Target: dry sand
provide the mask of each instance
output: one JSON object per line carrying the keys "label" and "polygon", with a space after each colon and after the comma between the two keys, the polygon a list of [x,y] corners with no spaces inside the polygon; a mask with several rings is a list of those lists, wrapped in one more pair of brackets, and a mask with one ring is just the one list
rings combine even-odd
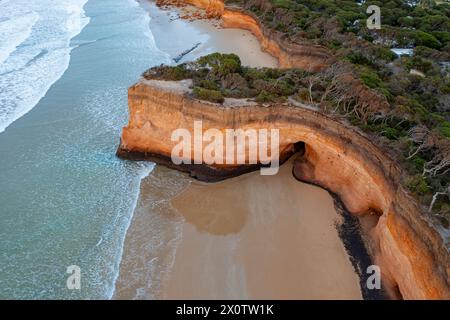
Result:
{"label": "dry sand", "polygon": [[[361,299],[358,277],[351,264],[335,226],[340,218],[335,209],[332,198],[325,190],[296,181],[291,174],[292,163],[284,164],[276,176],[262,176],[256,172],[216,184],[206,184],[195,181],[178,172],[158,166],[141,184],[141,194],[127,235],[114,298],[119,299],[248,299]],[[193,43],[202,42],[200,47],[186,58],[191,58],[226,47],[226,52],[240,53],[243,62],[256,66],[273,66],[276,60],[260,51],[258,42],[251,34],[238,30],[218,29],[206,21],[192,22],[181,20],[170,21],[167,11],[161,11],[152,4],[146,3],[152,17],[151,26],[157,45],[173,57],[185,50]]]}
{"label": "dry sand", "polygon": [[184,217],[183,238],[177,249],[175,260],[169,277],[163,287],[165,298],[184,299],[219,298],[228,299],[239,298],[262,299],[361,299],[359,280],[353,269],[335,226],[340,217],[336,213],[333,200],[327,192],[317,187],[298,182],[291,174],[292,162],[288,161],[276,176],[262,176],[256,172],[216,184],[192,182],[189,187],[172,201],[173,206]]}
{"label": "dry sand", "polygon": [[153,2],[146,0],[139,0],[140,4],[150,12],[151,19],[150,26],[156,43],[159,49],[169,54],[171,58],[175,58],[183,52],[192,48],[198,43],[201,43],[197,48],[185,56],[179,63],[194,60],[199,57],[213,52],[232,53],[239,55],[244,65],[255,67],[277,67],[277,60],[268,54],[261,52],[260,45],[257,39],[248,31],[236,29],[224,29],[219,27],[219,22],[215,20],[201,20],[189,21],[178,17],[184,15],[184,11],[188,10],[190,12],[199,11],[191,7],[183,8],[173,8],[169,10],[163,10],[157,7]]}

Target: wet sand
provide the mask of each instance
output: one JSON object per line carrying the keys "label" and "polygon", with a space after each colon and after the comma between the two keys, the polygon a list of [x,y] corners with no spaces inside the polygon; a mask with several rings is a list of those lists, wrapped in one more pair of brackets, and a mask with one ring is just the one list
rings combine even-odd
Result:
{"label": "wet sand", "polygon": [[[341,222],[341,216],[336,212],[332,197],[325,190],[296,181],[291,174],[292,165],[290,160],[280,168],[280,172],[274,176],[262,176],[256,172],[218,183],[207,184],[196,181],[181,173],[158,166],[141,184],[141,192],[131,225],[128,231],[114,298],[123,299],[362,299],[359,281],[335,226]],[[169,21],[167,11],[160,11],[151,4],[147,4],[152,17],[151,26],[156,42],[160,48],[174,57],[189,47],[182,39],[203,40],[202,45],[192,52],[191,58],[221,49],[214,47],[221,38],[220,43],[230,43],[226,51],[239,53],[243,62],[258,66],[273,66],[275,60],[260,51],[258,41],[237,41],[236,34],[247,34],[239,30],[217,29],[212,22],[204,30],[205,21],[188,22],[183,20]],[[180,39],[180,43],[168,40],[167,34],[176,34],[173,39]],[[233,36],[227,36],[223,32],[233,31]],[[213,33],[214,40],[207,35]]]}
{"label": "wet sand", "polygon": [[256,172],[216,184],[193,183],[182,193],[173,199],[172,204],[185,220],[183,227],[183,239],[178,247],[172,270],[164,288],[165,297],[173,299],[204,298],[232,299],[237,298],[262,299],[361,299],[358,279],[335,228],[340,219],[335,210],[333,200],[327,192],[317,187],[298,182],[291,174],[292,160],[282,166],[277,176],[262,176]]}
{"label": "wet sand", "polygon": [[202,19],[192,21],[179,18],[187,13],[191,13],[199,10],[192,7],[178,8],[172,8],[169,10],[160,9],[152,1],[144,0],[139,0],[140,4],[149,12],[151,17],[150,26],[156,43],[159,49],[169,54],[171,58],[176,58],[183,52],[192,48],[197,44],[200,43],[198,47],[183,57],[179,63],[194,60],[199,57],[213,52],[234,53],[238,55],[244,65],[255,67],[277,67],[277,60],[268,54],[261,52],[260,45],[257,39],[248,31],[236,29],[224,29],[220,27],[219,21]]}
{"label": "wet sand", "polygon": [[159,166],[141,184],[141,195],[126,240],[120,275],[116,288],[116,299],[358,299],[362,299],[358,276],[355,272],[336,228],[342,221],[335,209],[332,197],[323,189],[297,181],[291,174],[292,160],[284,164],[276,176],[261,176],[258,171],[222,182],[211,184],[196,181],[181,173]]}

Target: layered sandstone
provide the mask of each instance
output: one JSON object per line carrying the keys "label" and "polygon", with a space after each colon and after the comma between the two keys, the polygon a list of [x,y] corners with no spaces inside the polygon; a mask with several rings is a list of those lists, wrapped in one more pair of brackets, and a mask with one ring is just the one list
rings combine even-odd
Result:
{"label": "layered sandstone", "polygon": [[371,251],[375,261],[381,268],[385,285],[392,295],[400,294],[405,299],[450,299],[449,283],[450,279],[450,261],[448,253],[439,234],[434,230],[417,205],[400,186],[401,170],[388,156],[359,131],[327,116],[309,109],[284,105],[261,106],[244,100],[227,99],[223,105],[196,100],[189,95],[190,80],[175,82],[151,80],[143,80],[129,89],[130,122],[124,129],[118,154],[125,158],[151,160],[188,172],[204,180],[218,180],[256,169],[258,166],[190,165],[175,166],[170,159],[172,148],[178,143],[171,140],[172,131],[183,127],[193,132],[194,121],[202,120],[203,131],[213,128],[223,129],[280,129],[280,146],[283,156],[290,156],[300,141],[305,143],[304,153],[294,162],[293,174],[300,180],[318,185],[338,195],[350,212],[361,217],[370,214],[379,216],[376,225],[368,230]]}
{"label": "layered sandstone", "polygon": [[279,65],[282,68],[298,67],[308,71],[319,71],[332,63],[334,59],[330,53],[323,47],[305,42],[306,43],[294,43],[288,40],[285,35],[275,30],[270,29],[263,25],[255,15],[238,7],[225,6],[222,0],[158,0],[157,4],[189,4],[205,10],[208,17],[215,18],[221,18],[221,23],[224,28],[236,28],[250,31],[259,40],[262,49],[278,59]]}

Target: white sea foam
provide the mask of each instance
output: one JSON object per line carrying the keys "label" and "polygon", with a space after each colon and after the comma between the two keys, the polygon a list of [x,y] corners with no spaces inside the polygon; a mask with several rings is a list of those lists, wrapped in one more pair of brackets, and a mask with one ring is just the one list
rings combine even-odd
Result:
{"label": "white sea foam", "polygon": [[32,28],[39,18],[39,15],[35,12],[30,12],[20,16],[14,16],[0,20],[0,64],[2,64],[16,48],[30,36]]}
{"label": "white sea foam", "polygon": [[[139,194],[140,180],[151,172],[153,164],[119,161],[114,154],[120,130],[127,120],[126,89],[147,66],[170,62],[170,56],[157,49],[148,24],[148,14],[129,0],[113,0],[91,1],[89,9],[93,24],[86,28],[86,36],[79,40],[71,40],[87,23],[82,7],[86,0],[14,0],[7,2],[0,0],[0,22],[8,21],[6,17],[18,17],[35,13],[38,18],[30,28],[30,34],[21,43],[17,43],[0,66],[0,132],[23,114],[32,109],[49,88],[64,72],[68,66],[72,47],[91,44],[90,59],[105,60],[95,65],[100,76],[90,80],[97,85],[86,88],[77,84],[83,74],[73,70],[84,64],[83,59],[74,59],[70,70],[79,77],[66,77],[58,88],[63,90],[49,96],[47,106],[51,112],[60,99],[72,99],[76,93],[77,103],[61,105],[71,115],[66,119],[50,117],[42,131],[47,138],[35,149],[53,149],[52,155],[33,153],[33,160],[44,171],[48,166],[62,169],[42,183],[38,182],[26,204],[31,209],[23,209],[19,218],[10,223],[14,232],[0,234],[3,252],[0,256],[5,276],[0,279],[0,298],[6,296],[20,298],[108,298],[113,295],[122,255],[126,232],[130,224]],[[72,264],[75,260],[83,270],[83,290],[70,292],[60,287],[60,274],[54,270],[60,266]],[[54,133],[51,123],[67,120],[67,131]],[[39,222],[22,232],[18,231],[31,216]],[[115,76],[105,85],[102,72]],[[104,50],[117,50],[113,57],[105,57]],[[82,49],[72,55],[86,58]],[[38,266],[34,261],[46,261]],[[51,236],[45,231],[52,227]],[[117,70],[125,70],[115,77]],[[7,202],[14,206],[14,198]],[[34,200],[39,206],[32,206]]]}
{"label": "white sea foam", "polygon": [[71,48],[70,40],[81,32],[90,20],[85,16],[83,8],[88,0],[61,0],[57,1],[45,0],[17,0],[0,2],[0,118],[0,133],[4,131],[10,124],[31,110],[45,94],[48,90],[62,75],[69,65]]}
{"label": "white sea foam", "polygon": [[[124,230],[125,230],[121,245],[119,248],[119,252],[115,267],[116,271],[114,275],[113,284],[108,291],[107,295],[108,299],[112,299],[115,293],[116,287],[116,283],[119,277],[120,270],[120,266],[122,261],[125,242],[125,237],[133,219],[139,198],[140,194],[140,185],[145,178],[151,173],[154,168],[154,163],[142,163],[143,167],[142,171],[140,173],[138,186],[133,203],[130,213],[129,218],[126,223]],[[140,22],[142,26],[144,35],[148,38],[148,44],[152,51],[157,52],[160,54],[158,63],[163,63],[170,64],[172,61],[169,54],[166,53],[159,50],[156,44],[153,34],[150,30],[149,23],[151,19],[149,14],[142,8],[136,0],[128,0],[128,3],[133,7],[137,8],[141,13],[142,21]],[[151,260],[149,263],[152,264]],[[181,230],[180,232],[176,234],[180,234]]]}
{"label": "white sea foam", "polygon": [[135,196],[132,207],[130,209],[129,220],[128,218],[124,227],[124,236],[120,247],[119,248],[119,252],[115,267],[115,271],[113,281],[107,293],[108,299],[112,299],[115,291],[115,285],[119,275],[120,266],[123,254],[124,244],[125,240],[125,236],[131,224],[132,218],[137,205],[140,193],[140,187],[141,181],[149,175],[153,170],[154,164],[142,164],[142,170],[139,172],[137,188],[137,192],[135,192]]}

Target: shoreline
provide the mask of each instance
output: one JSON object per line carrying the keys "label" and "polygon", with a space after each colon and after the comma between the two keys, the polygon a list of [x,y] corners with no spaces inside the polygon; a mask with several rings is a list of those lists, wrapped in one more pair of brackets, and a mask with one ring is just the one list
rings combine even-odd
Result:
{"label": "shoreline", "polygon": [[[269,54],[262,51],[259,41],[250,31],[238,29],[230,29],[219,27],[217,20],[205,19],[196,20],[180,18],[187,13],[191,14],[202,12],[202,10],[188,5],[182,8],[173,7],[167,8],[159,8],[154,1],[146,0],[137,0],[140,6],[150,14],[150,21],[149,26],[158,48],[169,55],[172,61],[175,58],[185,51],[194,47],[196,48],[187,54],[176,64],[194,60],[204,55],[215,52],[228,53],[235,53],[240,56],[243,64],[253,67],[276,67],[278,64],[278,60]],[[197,42],[201,44],[196,46]],[[170,33],[170,37],[166,36]]]}
{"label": "shoreline", "polygon": [[[189,222],[186,222],[186,211],[196,210],[199,209],[192,204],[196,201],[180,201],[179,199],[187,196],[196,199],[202,199],[205,192],[210,189],[221,188],[226,185],[235,183],[235,179],[247,181],[251,181],[260,178],[256,173],[251,173],[243,176],[218,183],[207,185],[206,189],[198,191],[196,188],[202,189],[201,183],[192,179],[181,173],[157,166],[153,172],[145,179],[141,180],[141,190],[138,204],[125,241],[124,255],[121,264],[119,279],[116,283],[116,289],[113,299],[130,298],[192,298],[192,295],[183,296],[183,290],[191,288],[192,284],[183,286],[179,285],[181,281],[191,282],[195,274],[188,275],[185,270],[187,266],[186,263],[194,263],[200,259],[193,259],[191,255],[199,251],[193,249],[204,243],[217,243],[213,246],[224,252],[223,256],[230,258],[231,250],[227,245],[220,241],[213,235],[209,236],[195,230]],[[213,24],[206,20],[187,22],[183,20],[175,20],[170,22],[170,16],[172,11],[158,9],[154,3],[147,3],[143,6],[150,11],[150,26],[159,49],[170,54],[171,59],[187,48],[183,48],[178,49],[172,46],[171,52],[164,51],[169,48],[169,43],[162,43],[158,41],[164,33],[158,33],[158,28],[167,30],[167,27],[160,27],[168,23],[183,24],[203,31],[195,33],[204,40],[198,49],[194,50],[180,61],[195,59],[197,57],[209,53],[202,51],[211,48],[210,39],[214,37],[215,33],[206,38],[203,32],[211,32],[211,29],[217,28]],[[152,218],[157,219],[167,218],[165,223],[173,223],[169,229],[178,230],[180,237],[174,234],[168,241],[169,246],[174,246],[169,250],[164,250],[158,246],[159,254],[153,255],[147,250],[142,251],[142,248],[146,246],[146,240],[144,235],[145,231],[141,228],[142,224],[149,223],[147,220]],[[344,247],[342,239],[339,238],[337,230],[333,221],[332,226],[336,237],[334,241],[336,245],[340,246],[340,257],[347,261],[344,268],[346,276],[354,279],[345,284],[354,283],[341,292],[334,292],[332,288],[327,288],[324,293],[331,292],[335,293],[328,298],[344,298],[347,293],[347,298],[354,299],[361,299],[362,295],[359,284],[361,280],[350,263],[351,258]],[[246,282],[242,275],[242,260],[240,261],[241,271],[227,276],[235,279],[232,286],[234,293],[227,296],[225,292],[217,291],[219,287],[211,288],[213,287],[205,288],[213,284],[204,282],[204,279],[199,278],[197,283],[203,283],[204,287],[203,295],[198,291],[196,298],[209,298],[213,297],[220,298],[254,297],[258,290],[249,295],[246,289],[240,285]],[[292,280],[285,281],[290,277],[283,277],[283,272],[278,273],[282,275],[277,284],[274,282],[270,285],[277,287],[282,283],[289,288],[289,293],[286,297],[291,299],[296,298],[306,299],[311,297],[297,288],[292,288]],[[289,173],[290,178],[284,177],[287,179],[292,179],[298,186],[291,189],[302,188],[317,188],[317,193],[324,195],[330,199],[331,206],[330,213],[335,219],[340,219],[335,209],[333,199],[327,191],[296,181],[294,177]],[[155,261],[164,262],[166,269],[159,268],[160,279],[155,279],[156,273],[149,274],[150,270],[145,270],[145,262],[135,258],[147,255],[150,263],[149,268],[157,268]],[[223,270],[215,276],[216,281],[222,281],[224,276],[227,272],[220,264],[208,271],[211,275],[219,270]],[[163,189],[168,185],[172,185],[173,189],[166,190],[167,194],[163,194],[154,184],[156,179],[167,185],[158,187]],[[254,39],[261,55],[269,55],[262,52],[259,43],[254,36],[247,31],[238,30],[238,33],[247,34]],[[229,213],[229,206],[232,206],[234,201],[230,201],[227,205],[222,205],[222,212]],[[249,270],[253,270],[250,274],[258,272],[258,267],[251,263],[246,266]],[[233,34],[237,30],[229,29],[217,29],[216,35],[220,32],[225,32]],[[286,239],[281,242],[287,244],[294,245],[293,249],[302,242],[297,243]],[[238,47],[242,49],[241,58],[245,64],[246,59],[243,53],[247,52],[246,47],[242,46]],[[139,279],[139,275],[135,272],[139,270],[147,275],[147,279]],[[230,187],[225,189],[231,196],[236,188]],[[153,204],[149,202],[156,200],[160,204],[156,210]],[[232,263],[228,265],[233,269],[239,268],[237,264]],[[220,196],[210,198],[214,203],[220,199]],[[278,265],[278,269],[290,264],[290,259],[282,266]],[[270,290],[266,287],[260,291],[267,294]],[[282,166],[284,171],[288,170],[288,165]],[[253,237],[257,236],[261,231],[255,231]],[[304,276],[303,280],[307,281],[311,276]],[[257,201],[263,200],[269,195],[262,195],[262,198]],[[152,192],[161,193],[156,198]],[[266,59],[262,65],[266,65],[270,59]],[[256,59],[252,56],[251,62],[254,63]],[[324,201],[318,201],[316,205],[320,205]],[[254,202],[246,200],[247,205]],[[186,255],[188,253],[186,258],[180,258],[180,256]],[[310,291],[317,283],[314,286],[310,283]],[[297,263],[302,260],[301,254]],[[206,29],[202,29],[206,25],[210,25]],[[230,40],[222,42],[230,44]],[[204,238],[205,241],[194,240]],[[237,39],[233,38],[234,46]],[[244,251],[249,250],[250,247],[246,249],[244,245]],[[314,298],[320,298],[319,293]],[[276,297],[271,297],[279,300],[280,296]],[[278,181],[279,177],[272,177]],[[270,204],[276,206],[275,201]],[[295,278],[298,274],[292,273]],[[153,189],[148,187],[153,184]],[[224,36],[229,39],[230,35]],[[168,175],[171,179],[163,176]],[[194,246],[192,241],[197,242]],[[155,281],[158,285],[155,288]],[[156,292],[149,292],[154,289]],[[143,5],[143,1],[138,2]],[[237,277],[242,280],[237,281]],[[207,265],[202,267],[209,268]],[[271,57],[273,62],[275,58]],[[269,66],[277,66],[273,64]],[[276,184],[280,187],[280,183]],[[134,253],[135,257],[131,257]],[[308,252],[307,248],[304,249]]]}
{"label": "shoreline", "polygon": [[[2,102],[6,105],[8,104],[13,107],[10,109],[0,109],[0,135],[4,132],[15,122],[33,110],[46,95],[54,84],[62,78],[64,74],[70,66],[71,54],[76,45],[73,45],[73,41],[83,30],[90,23],[90,18],[86,14],[85,7],[88,0],[84,0],[84,2],[80,3],[78,20],[79,24],[77,28],[66,34],[66,38],[54,40],[53,41],[60,41],[64,46],[67,51],[63,57],[64,63],[59,65],[53,66],[52,77],[42,78],[39,89],[27,96],[21,96],[22,92],[15,92],[15,98],[10,97],[5,94],[5,98]],[[30,28],[28,36],[15,46],[1,62],[0,60],[0,66],[7,65],[7,59],[14,58],[14,54],[28,41],[33,38],[33,29],[40,18],[37,12],[32,12],[38,16]],[[10,66],[7,72],[2,72],[5,76],[8,74],[14,75],[16,79],[21,77],[19,73],[21,69],[14,66]],[[19,83],[14,83],[14,86],[6,87],[9,91],[13,92]],[[54,54],[57,49],[51,47],[46,49]],[[29,45],[29,47],[37,46],[36,42]],[[27,62],[33,62],[34,58]],[[26,77],[24,80],[29,81]],[[11,79],[10,81],[16,81]]]}
{"label": "shoreline", "polygon": [[[166,61],[147,36],[148,24],[146,12],[133,1],[110,0],[106,1],[88,1],[84,7],[85,15],[91,20],[72,41],[69,66],[32,110],[9,126],[0,136],[2,151],[0,165],[2,207],[0,214],[2,221],[1,241],[3,254],[0,260],[2,271],[0,297],[11,299],[108,299],[114,288],[114,280],[119,269],[121,248],[125,238],[126,226],[130,221],[139,190],[141,176],[147,164],[120,160],[114,156],[121,127],[127,120],[127,107],[126,90],[150,63]],[[35,31],[35,35],[43,38],[62,23],[65,29],[64,16],[55,11],[63,9],[59,4],[50,10],[44,2],[33,1],[35,9],[42,8],[46,21],[59,20],[48,29]],[[66,270],[69,265],[78,265],[82,271],[82,290],[67,290],[65,279]],[[57,69],[64,49],[62,45],[56,56],[50,51],[41,54],[35,65],[53,61]],[[32,77],[40,77],[33,63],[21,70]],[[58,45],[59,34],[54,33],[51,46]],[[27,87],[25,78],[22,85]]]}
{"label": "shoreline", "polygon": [[[307,152],[294,163],[293,173],[296,178],[325,188],[337,194],[351,214],[361,217],[360,221],[375,220],[368,224],[364,222],[363,227],[371,255],[382,271],[383,284],[390,297],[397,299],[442,299],[448,296],[448,274],[445,267],[449,262],[448,251],[441,233],[437,230],[430,215],[423,214],[425,209],[402,184],[404,171],[385,145],[376,144],[358,128],[348,127],[346,122],[331,118],[320,112],[312,112],[307,108],[291,107],[275,103],[269,109],[264,106],[250,107],[242,100],[242,108],[221,108],[216,105],[192,98],[184,94],[190,91],[181,83],[172,82],[169,87],[156,81],[148,80],[138,82],[129,89],[130,120],[128,126],[123,128],[118,155],[127,158],[128,153],[143,160],[150,154],[150,160],[167,165],[151,156],[157,154],[167,156],[174,145],[170,140],[171,131],[179,127],[177,123],[192,129],[192,122],[198,118],[205,119],[210,128],[245,127],[254,127],[279,124],[285,134],[282,148],[290,148],[295,141],[305,142]],[[206,14],[211,17],[221,17],[222,27],[248,29],[260,40],[262,49],[278,58],[280,67],[294,66],[304,69],[320,69],[327,66],[332,61],[318,51],[319,47],[287,41],[281,33],[264,26],[256,16],[244,9],[226,6],[222,0],[203,2],[187,0],[180,4],[191,3],[206,10]],[[359,98],[365,85],[351,76],[345,81],[348,86],[355,80]],[[383,108],[388,107],[388,103],[369,90],[375,105],[379,102]],[[197,171],[181,165],[177,170],[188,171],[196,177]],[[226,170],[216,169],[227,175],[231,166]],[[340,164],[343,170],[336,170],[335,164]],[[199,178],[209,181],[208,176]],[[155,127],[149,127],[147,123],[152,123]],[[176,87],[183,90],[172,90]],[[265,119],[261,125],[261,118]]]}
{"label": "shoreline", "polygon": [[[111,288],[109,293],[107,295],[109,301],[114,297],[116,289],[116,284],[120,274],[120,267],[123,256],[124,250],[124,244],[126,240],[126,236],[130,227],[133,222],[134,213],[138,205],[138,202],[141,196],[141,191],[142,193],[141,187],[143,180],[147,178],[152,172],[157,164],[152,165],[154,166],[149,166],[144,169],[140,176],[139,186],[137,189],[137,195],[136,193],[131,209],[130,207],[131,214],[124,228],[124,232],[125,236],[123,237],[122,242],[118,256],[119,258],[117,271],[114,275],[112,282],[113,284]],[[100,239],[96,246],[100,244],[103,239]]]}

